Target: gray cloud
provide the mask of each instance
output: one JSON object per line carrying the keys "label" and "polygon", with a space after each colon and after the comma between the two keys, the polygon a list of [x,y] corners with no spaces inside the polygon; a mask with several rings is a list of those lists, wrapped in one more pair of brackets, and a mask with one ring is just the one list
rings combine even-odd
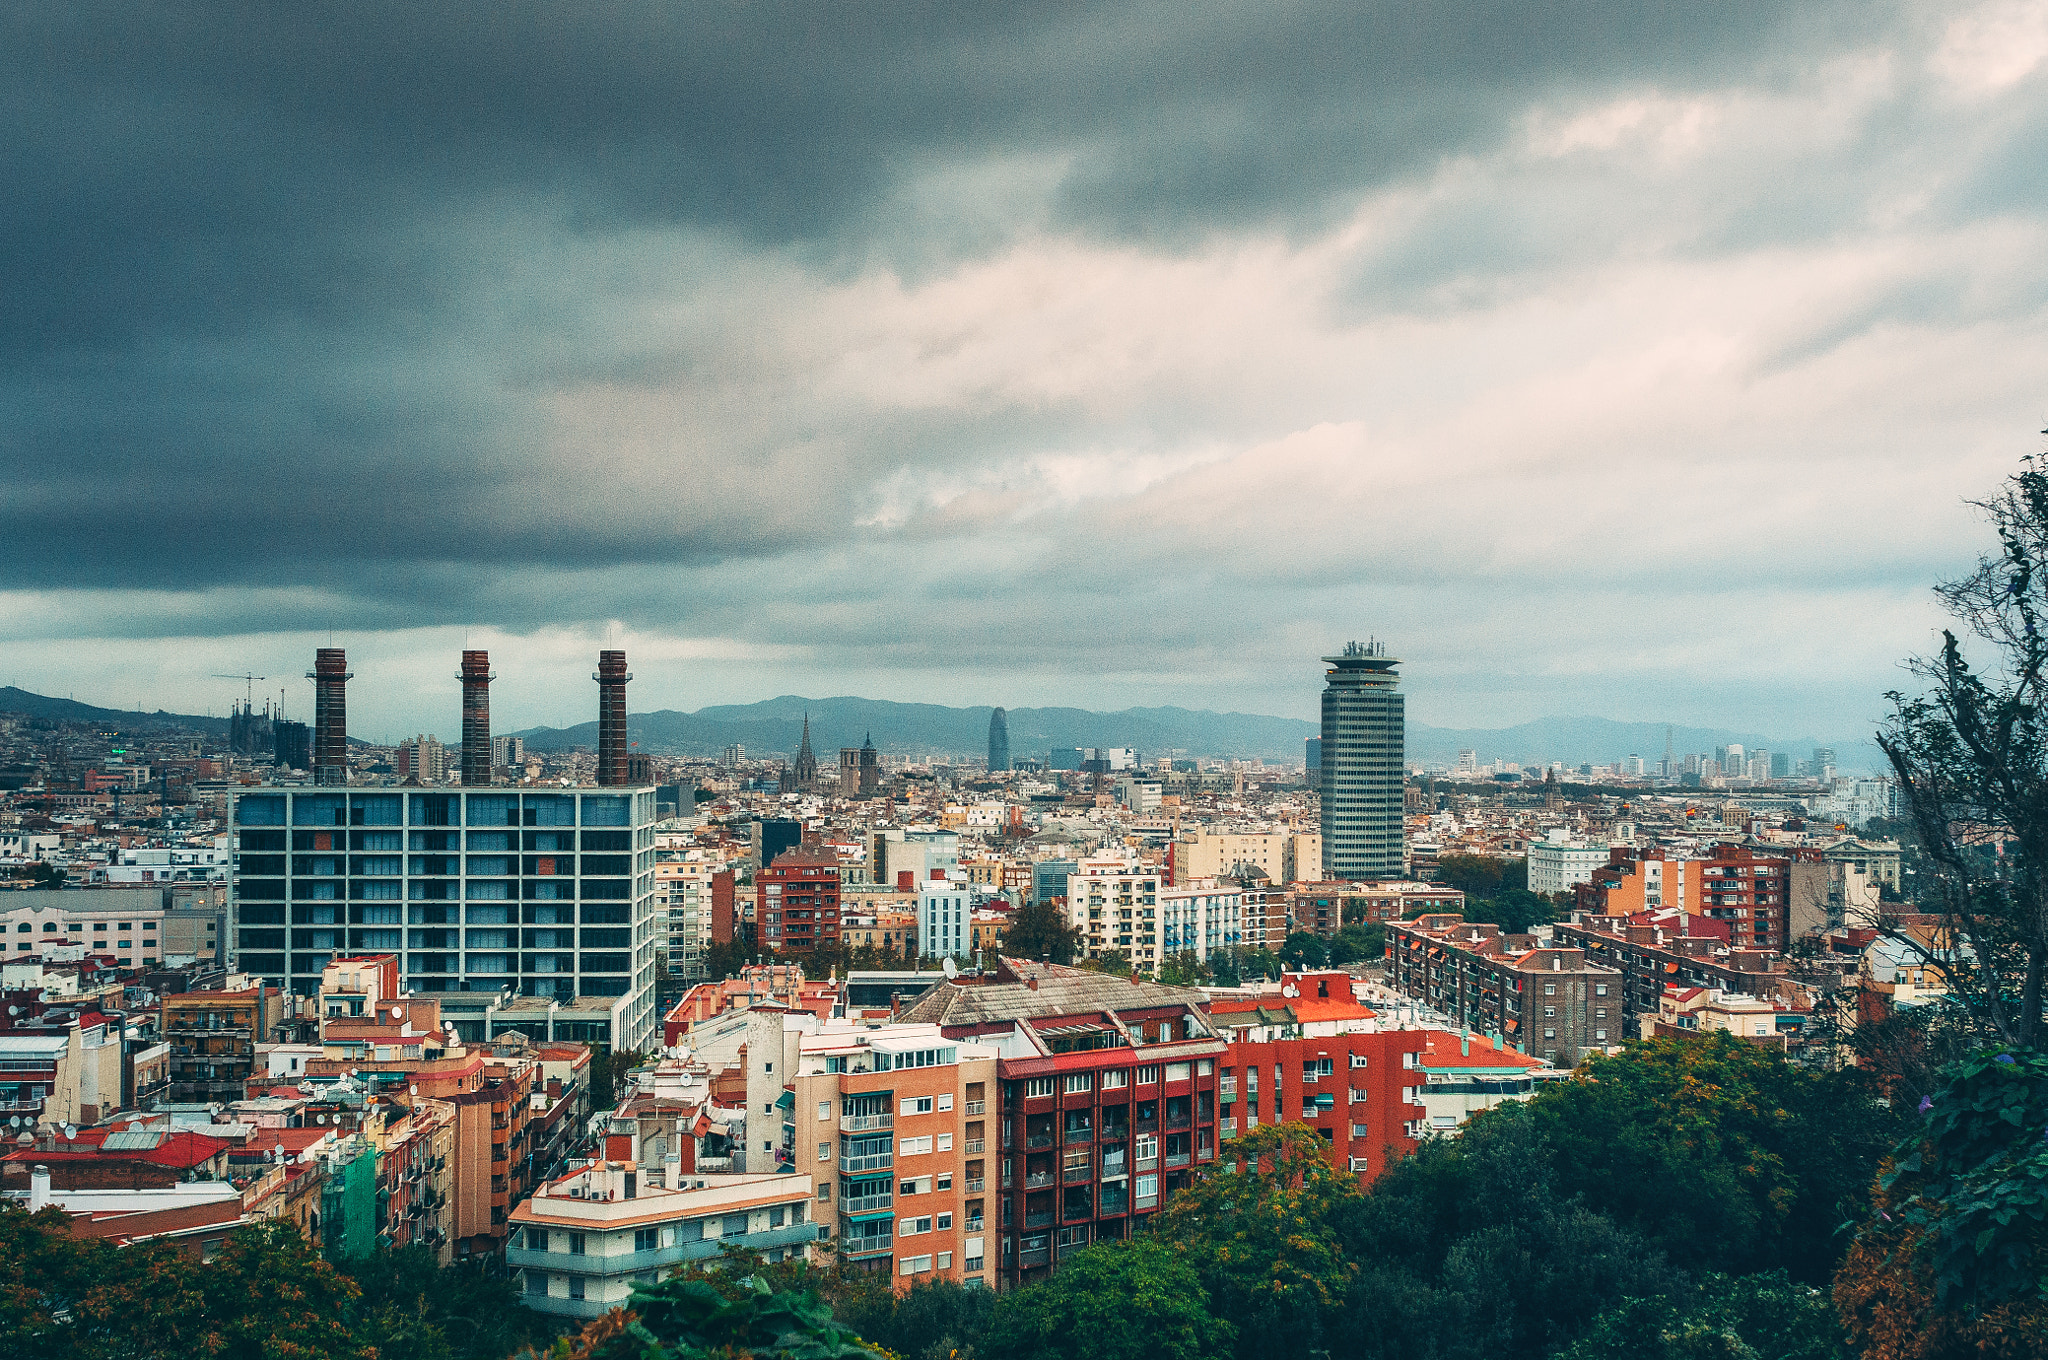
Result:
{"label": "gray cloud", "polygon": [[[1587,703],[1724,702],[1703,654],[1603,644],[1707,581],[1753,593],[1702,598],[1717,631],[1746,609],[1774,658],[1743,694],[1782,705],[1785,685],[1870,690],[1873,660],[1918,644],[1924,611],[1887,604],[1891,636],[1809,657],[1828,616],[1946,571],[1971,545],[1957,496],[1990,484],[2019,450],[2042,346],[2041,73],[1983,76],[1948,55],[1974,10],[1866,5],[1152,5],[1037,6],[454,6],[46,7],[0,20],[0,175],[25,190],[0,198],[0,638],[160,638],[171,649],[334,627],[378,636],[475,623],[518,636],[620,620],[650,637],[712,640],[758,664],[950,686],[973,674],[1037,677],[1033,702],[1184,699],[1281,708],[1268,653],[1376,622],[1443,640],[1410,649],[1447,680],[1445,721],[1575,687]],[[1612,656],[1613,676],[1508,664],[1561,646]]]}

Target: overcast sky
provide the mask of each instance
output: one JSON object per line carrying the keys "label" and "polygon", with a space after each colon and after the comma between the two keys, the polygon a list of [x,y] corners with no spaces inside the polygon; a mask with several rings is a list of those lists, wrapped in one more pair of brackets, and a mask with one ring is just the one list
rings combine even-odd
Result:
{"label": "overcast sky", "polygon": [[0,463],[0,682],[112,705],[222,712],[249,670],[305,717],[313,647],[349,648],[352,732],[458,731],[457,652],[490,647],[499,728],[594,717],[593,655],[607,636],[630,651],[636,711],[804,693],[1014,706],[1167,704],[1312,716],[1324,651],[1373,635],[1404,657],[1411,717],[1465,727],[1573,713],[1843,738],[1866,732],[1938,620],[1927,587],[1989,541],[1966,507],[2039,446],[2048,395],[2048,7],[2041,3],[1442,3],[1030,5],[348,4],[13,6],[0,22]]}

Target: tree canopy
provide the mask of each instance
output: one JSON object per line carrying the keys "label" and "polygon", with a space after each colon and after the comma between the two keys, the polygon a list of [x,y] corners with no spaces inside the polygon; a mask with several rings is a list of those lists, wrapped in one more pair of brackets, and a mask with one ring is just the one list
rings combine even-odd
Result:
{"label": "tree canopy", "polygon": [[992,1360],[1208,1360],[1229,1350],[1236,1330],[1211,1312],[1198,1272],[1184,1255],[1155,1240],[1098,1245],[1062,1258],[1056,1273],[1040,1284],[1001,1295],[980,1348]]}

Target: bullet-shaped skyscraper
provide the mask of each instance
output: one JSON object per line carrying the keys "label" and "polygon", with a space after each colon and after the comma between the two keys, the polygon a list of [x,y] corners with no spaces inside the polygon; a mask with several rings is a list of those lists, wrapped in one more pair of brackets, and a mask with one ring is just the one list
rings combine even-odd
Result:
{"label": "bullet-shaped skyscraper", "polygon": [[988,735],[988,770],[993,771],[1007,771],[1011,769],[1011,755],[1005,708],[997,707],[992,712]]}
{"label": "bullet-shaped skyscraper", "polygon": [[1404,866],[1403,779],[1405,744],[1404,696],[1399,692],[1398,659],[1388,656],[1382,644],[1352,642],[1337,655],[1322,658],[1328,667],[1321,714],[1320,779],[1323,874],[1326,879],[1351,881],[1399,878]]}
{"label": "bullet-shaped skyscraper", "polygon": [[492,783],[492,750],[488,684],[495,678],[490,670],[487,651],[464,650],[458,678],[462,685],[462,734],[461,781],[464,786],[485,786]]}

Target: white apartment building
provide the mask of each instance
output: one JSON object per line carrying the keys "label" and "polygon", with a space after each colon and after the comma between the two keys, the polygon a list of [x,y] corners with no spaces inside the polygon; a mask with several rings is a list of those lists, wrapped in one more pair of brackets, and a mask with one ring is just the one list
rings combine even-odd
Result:
{"label": "white apartment building", "polygon": [[703,957],[711,942],[712,922],[712,876],[725,866],[708,858],[703,851],[692,849],[676,860],[657,860],[654,868],[655,916],[658,931],[666,936],[667,966],[670,976],[693,980],[703,979]]}
{"label": "white apartment building", "polygon": [[636,1282],[654,1282],[684,1263],[718,1257],[723,1246],[741,1246],[760,1252],[769,1262],[808,1258],[819,1231],[811,1212],[812,1179],[806,1174],[685,1174],[682,1187],[657,1187],[633,1162],[593,1162],[543,1186],[511,1212],[506,1264],[523,1278],[524,1302],[537,1311],[560,1317],[594,1318],[626,1303]]}
{"label": "white apartment building", "polygon": [[1589,882],[1594,871],[1608,863],[1609,853],[1607,846],[1595,846],[1576,840],[1566,829],[1553,829],[1540,841],[1530,843],[1527,853],[1528,890],[1541,894],[1570,893],[1578,884]]}
{"label": "white apartment building", "polygon": [[942,881],[928,881],[920,885],[917,910],[918,924],[918,948],[921,956],[931,958],[969,958],[972,951],[971,939],[972,893],[964,878],[955,877]]}
{"label": "white apartment building", "polygon": [[1160,945],[1159,892],[1164,883],[1158,870],[1121,857],[1105,855],[1082,859],[1066,882],[1070,923],[1081,932],[1083,952],[1090,959],[1112,950],[1122,950],[1142,972],[1156,973],[1163,958]]}
{"label": "white apartment building", "polygon": [[1213,954],[1226,953],[1243,942],[1241,915],[1242,891],[1235,885],[1219,885],[1213,880],[1184,887],[1159,890],[1158,957],[1163,961],[1168,955],[1190,951],[1205,961]]}

